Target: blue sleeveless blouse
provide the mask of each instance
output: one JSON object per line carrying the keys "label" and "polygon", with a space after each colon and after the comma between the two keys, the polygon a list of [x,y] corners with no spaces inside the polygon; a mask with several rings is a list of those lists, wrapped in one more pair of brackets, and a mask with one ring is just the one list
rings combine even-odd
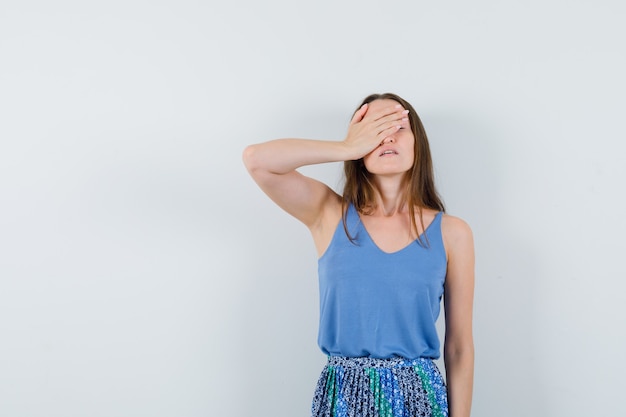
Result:
{"label": "blue sleeveless blouse", "polygon": [[340,220],[329,246],[318,262],[320,301],[320,316],[318,345],[325,354],[332,356],[386,358],[399,357],[414,359],[422,357],[435,359],[440,356],[440,344],[435,324],[439,315],[447,267],[447,260],[441,233],[441,211],[436,216],[420,238],[428,244],[422,245],[416,240],[397,252],[385,253],[374,242],[363,225],[355,208],[351,204],[347,213],[347,225],[354,244],[349,239]]}

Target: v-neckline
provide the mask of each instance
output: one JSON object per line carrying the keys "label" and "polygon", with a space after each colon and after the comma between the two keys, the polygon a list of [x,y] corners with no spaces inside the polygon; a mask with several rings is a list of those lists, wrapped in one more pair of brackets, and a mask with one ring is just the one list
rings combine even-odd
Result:
{"label": "v-neckline", "polygon": [[357,213],[359,223],[367,236],[369,240],[376,249],[382,253],[388,255],[392,255],[397,254],[404,251],[410,247],[416,242],[421,240],[426,234],[432,225],[437,219],[437,217],[441,215],[441,211],[437,212],[430,223],[426,226],[421,234],[417,238],[412,240],[405,246],[395,251],[389,252],[386,251],[381,248],[372,237],[362,220],[360,213],[355,209],[356,215]]}

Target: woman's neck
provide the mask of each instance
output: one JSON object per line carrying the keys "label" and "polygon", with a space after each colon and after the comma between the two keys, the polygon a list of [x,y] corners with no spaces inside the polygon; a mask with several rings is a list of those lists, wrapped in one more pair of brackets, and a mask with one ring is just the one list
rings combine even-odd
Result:
{"label": "woman's neck", "polygon": [[406,211],[407,206],[406,201],[406,193],[405,189],[402,185],[402,181],[400,181],[396,178],[377,178],[375,182],[377,191],[376,202],[377,209],[371,214],[380,215],[386,217],[390,217],[396,214]]}

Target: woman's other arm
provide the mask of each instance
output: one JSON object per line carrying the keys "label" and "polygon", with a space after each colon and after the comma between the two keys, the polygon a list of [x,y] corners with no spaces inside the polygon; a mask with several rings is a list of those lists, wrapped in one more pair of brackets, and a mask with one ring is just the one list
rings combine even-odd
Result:
{"label": "woman's other arm", "polygon": [[444,348],[444,359],[446,369],[450,417],[470,417],[473,387],[474,361],[474,350],[472,324],[474,285],[474,248],[472,232],[470,228],[463,220],[447,215],[442,226],[448,259],[448,270],[446,278],[444,293],[444,301],[446,325]]}

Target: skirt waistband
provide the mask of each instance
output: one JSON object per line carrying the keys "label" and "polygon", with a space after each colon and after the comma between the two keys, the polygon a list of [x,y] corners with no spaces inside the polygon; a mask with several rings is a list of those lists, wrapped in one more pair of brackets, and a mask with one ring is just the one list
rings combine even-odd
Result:
{"label": "skirt waistband", "polygon": [[432,358],[426,358],[408,359],[400,357],[386,358],[358,357],[328,356],[328,366],[340,366],[346,368],[392,368],[413,367],[433,362]]}

